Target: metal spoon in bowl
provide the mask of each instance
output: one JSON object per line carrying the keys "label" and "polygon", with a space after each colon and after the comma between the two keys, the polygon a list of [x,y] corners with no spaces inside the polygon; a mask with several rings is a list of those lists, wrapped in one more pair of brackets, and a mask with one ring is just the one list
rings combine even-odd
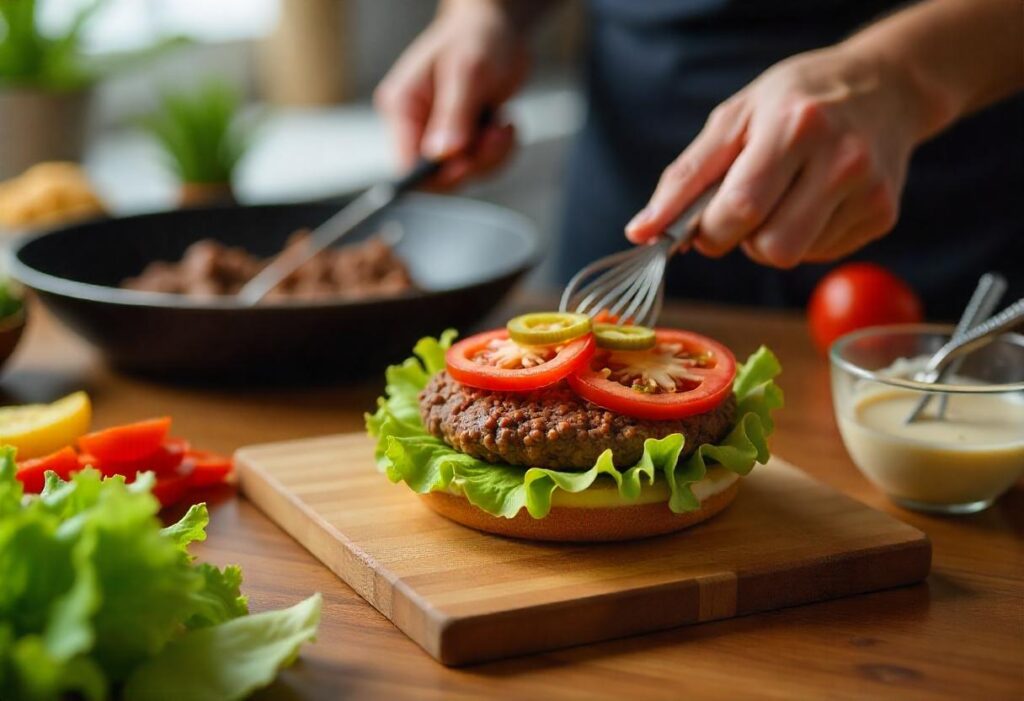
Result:
{"label": "metal spoon in bowl", "polygon": [[[982,275],[955,329],[951,340],[958,340],[993,313],[1007,286],[1006,278],[997,273],[987,273]],[[931,394],[926,393],[920,399],[912,411],[905,420],[907,424],[912,423],[919,418],[932,398]],[[941,382],[958,369],[963,359],[959,358],[947,365],[936,380]],[[948,395],[939,395],[936,416],[940,420],[944,418],[948,403]]]}
{"label": "metal spoon in bowl", "polygon": [[[1012,329],[1024,320],[1024,299],[1023,297],[958,339],[952,339],[935,353],[917,379],[928,384],[937,382],[947,367],[956,360],[994,341],[999,335]],[[905,423],[910,423],[919,418],[919,413],[915,410]]]}

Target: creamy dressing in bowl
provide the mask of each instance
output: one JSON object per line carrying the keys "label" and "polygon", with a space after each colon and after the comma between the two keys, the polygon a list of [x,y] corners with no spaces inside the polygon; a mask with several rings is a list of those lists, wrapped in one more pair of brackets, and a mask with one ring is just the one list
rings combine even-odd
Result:
{"label": "creamy dressing in bowl", "polygon": [[[1024,334],[1007,333],[965,356],[954,374],[933,385],[917,379],[933,354],[948,341],[954,329],[948,326],[918,324],[875,327],[853,332],[837,340],[830,349],[831,387],[835,414],[843,441],[854,463],[868,479],[903,507],[935,513],[966,514],[984,510],[1024,475]],[[932,397],[923,415],[910,425],[905,422],[919,401]],[[944,396],[948,402],[944,420],[938,418],[939,402]]]}
{"label": "creamy dressing in bowl", "polygon": [[908,425],[904,421],[922,395],[918,392],[890,387],[873,387],[857,396],[850,407],[839,414],[839,427],[845,444],[853,459],[868,478],[895,498],[936,505],[965,504],[989,501],[1005,491],[1024,474],[1024,403],[1005,395],[968,394],[950,395],[945,420],[935,419],[934,406],[918,421]]}

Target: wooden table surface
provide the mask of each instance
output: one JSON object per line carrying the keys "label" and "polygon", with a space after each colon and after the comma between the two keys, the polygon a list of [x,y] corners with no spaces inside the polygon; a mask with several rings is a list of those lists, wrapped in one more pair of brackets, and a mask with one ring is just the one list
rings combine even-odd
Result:
{"label": "wooden table surface", "polygon": [[[666,321],[714,336],[731,346],[741,358],[761,342],[771,345],[783,362],[787,408],[780,414],[772,451],[826,483],[927,532],[934,542],[934,567],[926,584],[461,669],[441,667],[246,501],[223,493],[213,502],[209,539],[195,550],[202,559],[242,565],[253,611],[291,604],[315,591],[323,592],[325,604],[319,639],[257,699],[588,698],[947,698],[1024,699],[1024,484],[1020,484],[988,511],[969,517],[943,518],[907,512],[892,505],[858,473],[843,449],[831,412],[827,363],[812,351],[803,319],[793,314],[677,304],[666,311]],[[119,375],[105,368],[94,352],[35,306],[26,337],[0,382],[3,404],[50,400],[80,388],[92,394],[97,427],[156,415],[173,414],[176,431],[202,447],[228,452],[248,444],[362,429],[362,416],[381,389],[382,379],[363,386],[296,389],[219,389],[175,386]]]}

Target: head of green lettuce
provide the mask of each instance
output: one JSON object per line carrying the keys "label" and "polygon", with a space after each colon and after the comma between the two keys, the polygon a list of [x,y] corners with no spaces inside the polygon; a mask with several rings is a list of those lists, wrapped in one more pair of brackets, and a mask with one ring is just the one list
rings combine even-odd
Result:
{"label": "head of green lettuce", "polygon": [[238,701],[272,682],[280,669],[295,659],[302,645],[315,637],[322,603],[319,593],[288,608],[249,614],[247,599],[241,593],[242,572],[237,566],[220,567],[195,561],[188,548],[193,542],[205,540],[208,514],[205,504],[193,505],[179,521],[165,527],[157,516],[160,505],[151,492],[155,482],[153,473],[142,473],[129,485],[121,476],[106,478],[90,467],[65,481],[49,471],[41,495],[26,496],[16,474],[15,449],[0,445],[0,700],[5,701],[62,701],[66,699],[140,701],[179,699],[194,701]]}
{"label": "head of green lettuce", "polygon": [[513,518],[524,508],[535,518],[544,518],[551,510],[552,494],[559,489],[574,493],[582,492],[601,480],[614,480],[624,501],[636,501],[644,488],[665,479],[671,494],[666,507],[679,514],[701,507],[690,486],[705,478],[709,464],[717,464],[740,475],[747,475],[756,463],[765,464],[770,456],[766,440],[773,430],[772,411],[783,406],[783,393],[773,380],[782,370],[773,352],[762,346],[738,367],[733,387],[737,402],[736,423],[718,444],[701,444],[688,458],[680,460],[684,439],[680,433],[646,441],[640,461],[624,470],[614,467],[611,450],[605,451],[590,469],[582,472],[492,464],[459,452],[426,431],[420,416],[418,396],[433,376],[445,368],[445,353],[457,334],[450,329],[437,338],[423,338],[414,347],[414,357],[387,369],[385,395],[379,399],[376,413],[366,416],[367,431],[377,440],[375,455],[378,468],[393,482],[405,482],[414,492],[458,491],[474,505],[495,517]]}

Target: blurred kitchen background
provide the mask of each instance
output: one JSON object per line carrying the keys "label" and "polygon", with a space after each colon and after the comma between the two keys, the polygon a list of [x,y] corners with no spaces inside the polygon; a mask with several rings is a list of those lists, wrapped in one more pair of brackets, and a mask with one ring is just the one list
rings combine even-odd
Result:
{"label": "blurred kitchen background", "polygon": [[[110,213],[121,215],[176,207],[182,197],[180,179],[169,165],[167,152],[140,122],[161,110],[162,95],[198,93],[214,79],[232,87],[242,99],[247,146],[230,179],[235,198],[242,203],[289,202],[327,198],[359,189],[398,172],[390,137],[371,105],[372,90],[402,50],[431,19],[436,3],[421,0],[39,0],[5,0],[6,37],[0,41],[0,181],[15,177],[39,161],[79,161],[96,195]],[[583,105],[575,79],[584,20],[583,2],[568,2],[551,13],[535,37],[534,66],[528,87],[506,107],[518,126],[521,146],[510,166],[492,179],[474,184],[460,194],[504,204],[531,217],[548,240],[557,231],[563,162],[568,142],[582,120]],[[14,31],[40,34],[28,48],[10,40]],[[539,287],[552,279],[548,268],[540,266],[528,283]],[[0,183],[0,208],[14,213]]]}

